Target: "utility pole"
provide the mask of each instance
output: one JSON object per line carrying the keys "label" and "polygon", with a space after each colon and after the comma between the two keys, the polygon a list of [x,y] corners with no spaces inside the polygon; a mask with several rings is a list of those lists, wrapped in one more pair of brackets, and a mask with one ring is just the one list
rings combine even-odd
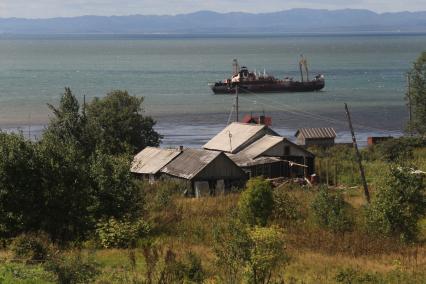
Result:
{"label": "utility pole", "polygon": [[356,138],[352,124],[349,110],[347,105],[345,102],[345,108],[348,121],[351,132],[353,144],[354,149],[355,148],[357,160],[362,181],[364,189],[364,192],[367,202],[370,203],[370,196],[364,170],[362,163],[362,159],[359,151]]}
{"label": "utility pole", "polygon": [[238,83],[236,83],[235,88],[235,95],[236,95],[235,99],[236,115],[236,122],[239,122],[239,102]]}

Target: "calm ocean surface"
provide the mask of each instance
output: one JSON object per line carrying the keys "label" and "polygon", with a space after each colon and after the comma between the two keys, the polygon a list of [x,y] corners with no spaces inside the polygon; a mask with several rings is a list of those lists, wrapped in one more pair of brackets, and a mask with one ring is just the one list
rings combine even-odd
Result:
{"label": "calm ocean surface", "polygon": [[237,57],[241,64],[280,77],[291,76],[298,78],[298,56],[303,53],[308,59],[312,76],[320,72],[326,77],[326,87],[322,92],[254,95],[250,94],[242,95],[240,103],[241,113],[265,113],[272,116],[273,128],[284,135],[292,136],[298,127],[334,126],[338,132],[340,141],[349,141],[343,103],[349,104],[359,137],[363,141],[369,135],[397,135],[402,133],[407,114],[404,98],[406,85],[405,74],[419,55],[426,47],[426,35],[381,35],[319,36],[278,36],[198,37],[111,37],[96,37],[84,36],[68,39],[64,37],[52,38],[0,38],[0,128],[7,129],[21,128],[26,135],[31,124],[31,135],[37,135],[48,120],[49,112],[46,103],[57,104],[64,86],[69,86],[81,101],[85,93],[88,100],[96,96],[102,96],[112,89],[125,89],[134,95],[145,97],[145,111],[158,121],[157,130],[165,136],[163,146],[181,145],[196,146],[201,144],[226,125],[234,98],[229,95],[213,95],[206,84],[229,77],[232,59]]}

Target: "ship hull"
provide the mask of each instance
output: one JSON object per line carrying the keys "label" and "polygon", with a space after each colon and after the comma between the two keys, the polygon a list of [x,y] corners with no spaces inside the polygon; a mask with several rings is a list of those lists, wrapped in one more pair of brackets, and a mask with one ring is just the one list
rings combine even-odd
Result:
{"label": "ship hull", "polygon": [[[314,81],[302,82],[295,81],[281,82],[241,82],[238,84],[240,93],[273,93],[296,92],[310,92],[322,90],[324,88],[325,84],[324,80],[312,80]],[[215,94],[234,94],[236,86],[234,84],[230,84],[221,82],[217,82],[210,86],[212,90]]]}

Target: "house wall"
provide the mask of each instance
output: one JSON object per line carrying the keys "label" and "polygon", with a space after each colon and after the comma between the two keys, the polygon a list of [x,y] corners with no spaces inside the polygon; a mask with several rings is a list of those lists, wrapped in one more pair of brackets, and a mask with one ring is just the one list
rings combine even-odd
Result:
{"label": "house wall", "polygon": [[324,146],[328,147],[329,146],[333,146],[334,144],[334,138],[322,138],[320,139],[305,139],[305,146]]}
{"label": "house wall", "polygon": [[[311,156],[303,150],[290,143],[289,142],[284,140],[284,141],[279,143],[265,152],[263,155],[266,156],[277,156],[281,157],[286,156],[299,156],[306,157]],[[290,152],[286,153],[286,147],[288,147],[289,151]]]}
{"label": "house wall", "polygon": [[208,165],[200,172],[194,177],[194,180],[212,180],[210,179],[217,180],[221,179],[228,180],[235,180],[246,179],[247,177],[243,170],[228,158],[225,154],[221,154]]}

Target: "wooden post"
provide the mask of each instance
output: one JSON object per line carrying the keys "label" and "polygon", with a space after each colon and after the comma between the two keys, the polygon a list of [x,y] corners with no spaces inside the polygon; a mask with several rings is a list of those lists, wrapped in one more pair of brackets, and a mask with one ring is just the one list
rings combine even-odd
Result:
{"label": "wooden post", "polygon": [[236,108],[236,122],[240,121],[239,120],[239,97],[238,90],[239,92],[238,87],[238,83],[236,83],[236,88],[235,86],[236,94],[236,104],[235,102]]}
{"label": "wooden post", "polygon": [[334,184],[336,187],[338,183],[337,174],[337,164],[335,160],[334,165]]}
{"label": "wooden post", "polygon": [[345,108],[348,121],[351,132],[353,144],[353,146],[355,149],[357,160],[362,181],[364,189],[364,193],[367,201],[369,204],[370,200],[370,196],[367,183],[365,176],[364,169],[362,164],[362,160],[358,147],[357,143],[356,138],[352,124],[349,110],[347,105],[345,102]]}
{"label": "wooden post", "polygon": [[329,161],[327,157],[326,162],[326,182],[328,186],[329,184]]}

